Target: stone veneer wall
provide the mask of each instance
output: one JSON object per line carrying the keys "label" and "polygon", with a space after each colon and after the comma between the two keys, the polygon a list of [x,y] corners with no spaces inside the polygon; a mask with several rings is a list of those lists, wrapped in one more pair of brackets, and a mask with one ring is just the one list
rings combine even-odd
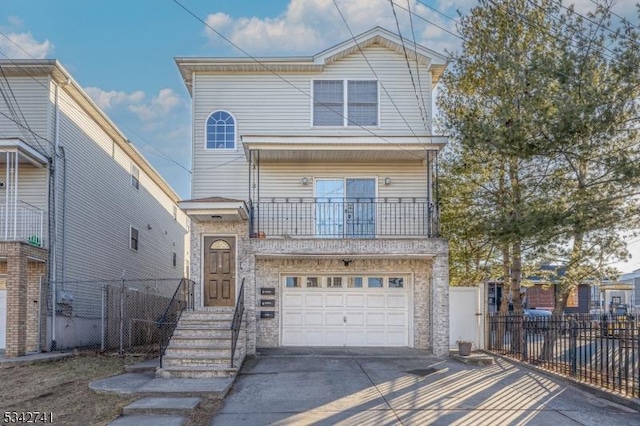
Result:
{"label": "stone veneer wall", "polygon": [[[2,242],[0,246],[0,256],[6,257],[7,291],[7,320],[5,356],[10,357],[22,356],[26,353],[40,350],[39,339],[40,330],[46,320],[46,315],[39,315],[46,307],[45,301],[41,299],[40,281],[46,274],[47,251],[21,242]],[[41,323],[37,324],[40,317]]]}
{"label": "stone veneer wall", "polygon": [[[416,259],[407,260],[389,259],[357,259],[350,262],[349,266],[345,266],[343,261],[339,259],[258,259],[256,263],[256,280],[258,287],[276,287],[276,298],[275,319],[258,319],[257,326],[257,347],[279,347],[280,325],[281,316],[280,307],[281,297],[280,292],[282,287],[279,279],[280,275],[290,273],[298,275],[335,273],[352,274],[363,274],[367,271],[384,273],[396,271],[413,274],[412,298],[413,302],[413,344],[414,348],[431,350],[430,307],[431,297],[430,293],[431,259],[420,260]],[[260,309],[260,296],[257,290],[256,309]],[[263,298],[274,298],[271,296]]]}
{"label": "stone veneer wall", "polygon": [[[449,348],[448,244],[445,240],[435,239],[249,239],[247,223],[215,222],[198,223],[194,221],[191,234],[191,279],[196,283],[195,296],[196,310],[202,307],[201,285],[202,281],[202,265],[201,261],[203,235],[237,235],[237,279],[239,284],[245,278],[245,312],[247,324],[247,355],[255,354],[257,346],[277,346],[279,338],[279,312],[274,319],[260,319],[260,287],[276,287],[276,312],[279,305],[279,274],[284,271],[350,272],[355,271],[414,272],[414,321],[414,347],[431,350],[436,356],[448,355]],[[315,254],[336,256],[335,259],[316,259],[307,257]],[[356,256],[349,266],[345,267],[341,259]],[[409,254],[421,256],[419,259],[402,257]],[[371,259],[361,258],[367,255],[376,256]]]}
{"label": "stone veneer wall", "polygon": [[217,235],[236,236],[237,257],[236,262],[237,273],[236,277],[238,290],[241,282],[245,278],[245,315],[247,331],[246,336],[246,350],[248,355],[255,354],[256,328],[255,293],[256,289],[255,280],[255,258],[251,252],[247,222],[193,222],[191,228],[191,237],[190,248],[191,252],[190,277],[195,283],[194,304],[196,310],[202,309],[202,286],[202,245],[204,236],[213,236]]}

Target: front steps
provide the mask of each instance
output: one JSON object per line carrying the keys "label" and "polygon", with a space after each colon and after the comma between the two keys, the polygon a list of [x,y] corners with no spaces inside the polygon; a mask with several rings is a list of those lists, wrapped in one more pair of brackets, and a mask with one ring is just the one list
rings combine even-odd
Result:
{"label": "front steps", "polygon": [[245,355],[246,328],[244,322],[241,327],[234,357],[233,368],[231,364],[231,342],[232,336],[231,325],[235,308],[217,308],[213,310],[186,311],[182,314],[163,357],[162,368],[157,370],[156,376],[167,378],[201,378],[232,377],[236,375]]}

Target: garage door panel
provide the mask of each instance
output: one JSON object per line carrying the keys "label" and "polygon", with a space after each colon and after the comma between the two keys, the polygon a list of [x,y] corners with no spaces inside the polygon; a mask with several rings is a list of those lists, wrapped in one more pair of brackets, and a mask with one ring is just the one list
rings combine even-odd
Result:
{"label": "garage door panel", "polygon": [[342,294],[327,294],[325,299],[326,303],[325,306],[328,307],[343,307],[344,305],[344,298]]}
{"label": "garage door panel", "polygon": [[305,307],[322,307],[323,305],[323,295],[320,293],[315,293],[311,294],[305,294],[304,299]]}
{"label": "garage door panel", "polygon": [[397,331],[387,331],[387,346],[406,346],[406,342],[408,337],[406,330],[401,330]]}
{"label": "garage door panel", "polygon": [[384,331],[380,331],[368,330],[366,333],[366,346],[386,346],[386,334]]}
{"label": "garage door panel", "polygon": [[342,326],[344,323],[344,316],[342,312],[326,312],[325,315],[325,324],[329,326],[336,325]]}
{"label": "garage door panel", "polygon": [[325,333],[325,338],[323,342],[317,345],[336,346],[341,346],[345,345],[345,332],[341,330],[327,330]]}
{"label": "garage door panel", "polygon": [[305,332],[305,345],[314,346],[323,345],[324,340],[324,334],[322,330],[309,330]]}
{"label": "garage door panel", "polygon": [[293,311],[285,311],[283,314],[283,324],[286,326],[298,326],[302,324],[303,322],[303,313],[298,311],[299,312]]}
{"label": "garage door panel", "polygon": [[386,324],[389,326],[403,326],[407,324],[407,315],[404,313],[388,313],[387,315],[387,319]]}
{"label": "garage door panel", "polygon": [[384,308],[385,306],[385,295],[381,294],[377,294],[373,295],[370,294],[366,296],[367,300],[367,308]]}
{"label": "garage door panel", "polygon": [[320,326],[324,325],[324,316],[322,312],[307,312],[304,316],[304,325],[307,326]]}
{"label": "garage door panel", "polygon": [[301,330],[293,330],[289,329],[284,331],[282,339],[283,345],[288,346],[300,346],[305,345],[304,338],[305,333]]}
{"label": "garage door panel", "polygon": [[283,288],[282,344],[292,346],[395,346],[405,347],[409,345],[410,303],[409,284],[403,288],[387,288],[385,280],[385,287],[371,288]]}
{"label": "garage door panel", "polygon": [[367,312],[366,317],[366,326],[375,327],[384,326],[385,324],[385,313],[383,312]]}
{"label": "garage door panel", "polygon": [[346,330],[346,346],[366,346],[366,342],[365,335],[362,331],[358,330],[359,331]]}
{"label": "garage door panel", "polygon": [[286,308],[298,308],[303,307],[303,301],[302,294],[286,294],[286,292],[283,298],[283,307]]}
{"label": "garage door panel", "polygon": [[404,309],[407,305],[408,307],[407,299],[406,295],[402,294],[403,295],[391,295],[387,296],[387,307],[392,308],[402,308]]}
{"label": "garage door panel", "polygon": [[365,306],[365,299],[364,295],[355,295],[351,294],[353,295],[347,295],[346,298],[346,306],[349,308],[364,308]]}
{"label": "garage door panel", "polygon": [[365,316],[364,312],[347,312],[346,315],[347,319],[346,323],[347,327],[363,326],[365,325]]}

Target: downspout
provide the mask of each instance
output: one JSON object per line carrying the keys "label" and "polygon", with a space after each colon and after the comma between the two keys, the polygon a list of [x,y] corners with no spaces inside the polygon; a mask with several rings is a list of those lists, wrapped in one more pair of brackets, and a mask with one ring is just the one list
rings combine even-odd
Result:
{"label": "downspout", "polygon": [[58,146],[61,154],[63,172],[62,183],[62,225],[61,258],[62,280],[63,283],[66,283],[66,270],[67,272],[66,263],[66,231],[67,217],[66,210],[67,174],[67,164],[66,153],[63,146]]}
{"label": "downspout", "polygon": [[56,351],[56,327],[57,293],[56,283],[57,281],[57,223],[57,187],[58,183],[57,162],[57,157],[59,142],[59,119],[58,96],[59,86],[53,82],[54,86],[54,151],[51,163],[52,167],[50,172],[53,176],[53,188],[50,205],[50,210],[49,231],[50,237],[49,241],[50,247],[50,273],[49,275],[51,283],[52,301],[52,333],[51,350]]}

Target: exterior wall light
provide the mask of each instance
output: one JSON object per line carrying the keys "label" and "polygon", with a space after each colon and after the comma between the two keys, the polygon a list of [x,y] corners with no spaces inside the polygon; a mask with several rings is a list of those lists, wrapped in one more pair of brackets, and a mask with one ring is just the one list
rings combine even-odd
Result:
{"label": "exterior wall light", "polygon": [[309,181],[310,180],[306,177],[303,177],[301,180],[302,185],[308,185]]}
{"label": "exterior wall light", "polygon": [[390,185],[391,181],[391,178],[390,177],[386,177],[384,180],[384,185]]}

